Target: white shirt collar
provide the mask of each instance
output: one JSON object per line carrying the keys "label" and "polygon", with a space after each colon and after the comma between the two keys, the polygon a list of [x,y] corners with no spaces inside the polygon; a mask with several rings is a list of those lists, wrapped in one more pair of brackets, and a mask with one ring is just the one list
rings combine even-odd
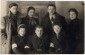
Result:
{"label": "white shirt collar", "polygon": [[55,20],[55,15],[49,15],[51,21],[52,16]]}

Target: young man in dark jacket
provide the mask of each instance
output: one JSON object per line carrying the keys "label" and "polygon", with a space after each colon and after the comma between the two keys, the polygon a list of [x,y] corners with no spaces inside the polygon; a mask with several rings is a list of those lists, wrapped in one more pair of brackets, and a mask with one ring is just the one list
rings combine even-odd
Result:
{"label": "young man in dark jacket", "polygon": [[35,54],[44,54],[48,53],[49,47],[49,38],[45,35],[43,33],[43,28],[41,26],[37,26],[35,29],[35,34],[29,37],[28,39],[29,39],[28,43],[27,43],[31,50],[33,50]]}
{"label": "young man in dark jacket", "polygon": [[56,12],[56,6],[53,4],[49,4],[47,7],[47,14],[41,19],[40,24],[41,25],[43,26],[45,33],[46,34],[50,36],[50,34],[51,36],[53,32],[52,25],[56,22],[62,23],[61,24],[61,25],[64,31],[65,30],[66,32],[67,21],[66,23],[65,17],[62,16]]}
{"label": "young man in dark jacket", "polygon": [[[2,49],[2,53],[11,53],[11,50],[10,47],[11,49],[10,45],[11,47],[10,43],[11,45],[10,41],[12,40],[8,41],[7,39],[11,39],[11,36],[12,36],[16,35],[17,31],[17,27],[21,22],[21,21],[20,17],[21,19],[20,14],[18,11],[18,5],[15,3],[11,3],[9,6],[9,14],[3,18],[1,20],[1,35]],[[8,45],[9,45],[9,46],[8,47]]]}

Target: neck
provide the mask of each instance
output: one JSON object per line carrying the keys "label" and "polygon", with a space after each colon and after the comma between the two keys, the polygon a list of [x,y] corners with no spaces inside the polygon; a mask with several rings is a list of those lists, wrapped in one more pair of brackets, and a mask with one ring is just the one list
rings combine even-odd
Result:
{"label": "neck", "polygon": [[17,35],[21,38],[25,36],[23,36]]}
{"label": "neck", "polygon": [[56,34],[57,40],[59,36],[59,35],[60,34]]}
{"label": "neck", "polygon": [[49,14],[49,16],[53,16],[55,14]]}
{"label": "neck", "polygon": [[17,14],[13,14],[10,10],[10,14],[15,15]]}
{"label": "neck", "polygon": [[36,36],[39,38],[41,38],[41,36]]}
{"label": "neck", "polygon": [[54,33],[57,35],[55,36],[59,36],[60,32]]}
{"label": "neck", "polygon": [[34,16],[27,15],[29,16],[27,17],[31,17],[30,18]]}
{"label": "neck", "polygon": [[59,34],[60,33],[56,33],[57,37]]}

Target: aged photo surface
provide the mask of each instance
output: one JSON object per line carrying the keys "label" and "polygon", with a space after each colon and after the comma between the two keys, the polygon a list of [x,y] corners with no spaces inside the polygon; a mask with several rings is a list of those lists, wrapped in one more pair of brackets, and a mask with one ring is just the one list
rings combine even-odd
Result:
{"label": "aged photo surface", "polygon": [[1,4],[1,24],[0,22],[1,27],[0,29],[1,31],[0,41],[1,39],[0,48],[0,53],[3,54],[84,54],[84,1],[2,1]]}

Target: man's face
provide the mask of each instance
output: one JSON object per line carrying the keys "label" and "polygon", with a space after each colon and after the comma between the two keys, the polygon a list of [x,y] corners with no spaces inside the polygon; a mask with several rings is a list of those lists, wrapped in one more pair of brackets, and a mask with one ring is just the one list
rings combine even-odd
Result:
{"label": "man's face", "polygon": [[20,31],[19,29],[18,33],[20,36],[24,36],[26,32],[26,29],[24,28],[20,28]]}
{"label": "man's face", "polygon": [[55,13],[55,8],[53,6],[49,6],[48,9],[49,14],[52,15]]}
{"label": "man's face", "polygon": [[41,28],[36,28],[35,32],[38,37],[41,37],[43,34],[43,29]]}
{"label": "man's face", "polygon": [[77,15],[76,14],[74,11],[70,11],[70,18],[71,20],[75,19]]}
{"label": "man's face", "polygon": [[12,7],[8,9],[14,14],[18,13],[17,12],[18,7],[16,6],[12,6]]}
{"label": "man's face", "polygon": [[29,9],[28,15],[29,17],[33,17],[35,11],[32,9],[30,11]]}
{"label": "man's face", "polygon": [[57,34],[60,32],[61,28],[60,26],[56,25],[54,25],[53,28],[54,32]]}

